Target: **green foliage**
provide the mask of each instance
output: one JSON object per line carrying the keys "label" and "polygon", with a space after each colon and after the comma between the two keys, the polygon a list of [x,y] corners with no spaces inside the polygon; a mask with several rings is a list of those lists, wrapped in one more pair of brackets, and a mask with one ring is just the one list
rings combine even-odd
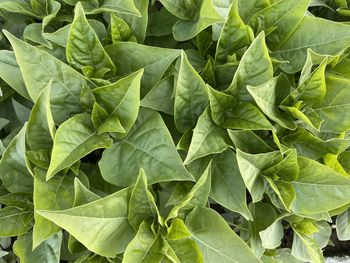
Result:
{"label": "green foliage", "polygon": [[0,0],[0,200],[0,262],[97,263],[119,262],[128,263],[233,263],[324,262],[323,251],[329,242],[334,221],[338,240],[350,240],[350,18],[350,1],[322,0],[150,0]]}

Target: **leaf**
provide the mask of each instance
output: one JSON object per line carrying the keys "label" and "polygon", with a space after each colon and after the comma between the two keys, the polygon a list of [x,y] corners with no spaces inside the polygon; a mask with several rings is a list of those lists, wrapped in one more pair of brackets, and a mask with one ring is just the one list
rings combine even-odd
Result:
{"label": "leaf", "polygon": [[33,185],[33,179],[30,173],[27,168],[25,152],[25,134],[27,125],[25,124],[19,132],[13,139],[8,146],[2,155],[0,163],[0,169],[1,173],[0,176],[2,183],[7,190],[12,193],[21,192],[32,193]]}
{"label": "leaf", "polygon": [[112,43],[114,44],[120,41],[128,41],[132,36],[132,32],[129,26],[124,20],[113,14],[111,16],[111,21],[110,25],[111,29],[111,33]]}
{"label": "leaf", "polygon": [[0,226],[1,224],[0,232],[0,236],[3,237],[14,237],[23,234],[27,232],[31,229],[32,225],[33,214],[32,211],[29,211],[15,207],[10,206],[0,209]]}
{"label": "leaf", "polygon": [[183,51],[181,54],[181,62],[177,80],[176,82],[175,101],[174,112],[175,124],[179,131],[184,132],[188,128],[193,127],[197,121],[198,117],[202,114],[207,106],[208,102],[208,93],[207,88],[203,80],[192,66],[188,60],[186,55]]}
{"label": "leaf", "polygon": [[[227,262],[236,262],[247,263],[262,262],[257,258],[256,258],[252,252],[242,239],[230,228],[219,214],[213,210],[201,207],[196,207],[186,218],[185,223],[189,229],[192,235],[192,239],[196,242],[202,252],[205,262],[210,262],[218,260],[224,263]],[[236,253],[237,250],[241,253]]]}
{"label": "leaf", "polygon": [[350,45],[350,26],[316,17],[304,16],[302,20],[287,40],[277,49],[273,49],[272,56],[280,60],[286,60],[290,63],[281,65],[281,68],[288,73],[294,73],[301,70],[307,57],[307,49],[311,49],[318,54],[322,54],[333,55],[342,50]]}
{"label": "leaf", "polygon": [[53,117],[57,125],[63,122],[72,115],[81,111],[79,96],[81,87],[84,85],[95,86],[73,69],[45,52],[38,49],[16,38],[8,32],[4,32],[11,43],[13,48],[29,94],[33,101],[36,101],[40,93],[52,79],[51,106]]}
{"label": "leaf", "polygon": [[151,227],[147,223],[143,222],[140,227],[133,240],[129,244],[124,254],[123,262],[128,263],[128,262],[132,263],[143,262],[147,263],[147,262],[151,263],[156,262],[161,262],[164,256],[161,250],[162,246],[162,241],[160,235],[156,235],[152,232]]}
{"label": "leaf", "polygon": [[211,162],[209,164],[203,173],[200,178],[193,187],[188,193],[178,204],[173,207],[168,216],[166,221],[169,221],[171,219],[181,217],[179,218],[184,218],[184,214],[185,215],[195,207],[204,207],[207,202],[210,190],[211,184]]}
{"label": "leaf", "polygon": [[265,42],[265,35],[262,31],[256,38],[244,54],[241,60],[237,70],[231,83],[229,87],[225,92],[236,97],[237,99],[245,101],[253,101],[247,89],[247,85],[252,86],[257,86],[262,84],[269,80],[273,77],[273,69],[271,60]]}
{"label": "leaf", "polygon": [[[202,0],[197,2],[200,5],[198,6],[194,3],[190,4],[192,10],[196,10],[195,12],[195,16],[192,16],[188,19],[184,20],[180,20],[174,25],[173,30],[173,34],[176,41],[182,41],[189,40],[208,27],[222,20],[221,16],[217,12],[214,7],[211,0]],[[172,14],[177,15],[176,12]],[[169,2],[168,0],[163,2]],[[168,9],[170,12],[172,11]]]}
{"label": "leaf", "polygon": [[294,130],[297,126],[293,123],[293,119],[285,113],[278,108],[278,107],[281,102],[289,93],[290,87],[290,83],[285,75],[280,75],[259,86],[255,87],[249,86],[247,88],[250,94],[254,99],[256,103],[263,112],[271,119],[280,125],[284,128]]}
{"label": "leaf", "polygon": [[46,88],[42,91],[37,100],[31,111],[28,121],[26,132],[26,141],[29,147],[33,151],[37,151],[44,150],[50,152],[53,142],[53,140],[56,130],[51,111],[50,98],[51,88],[52,82],[50,82]]}
{"label": "leaf", "polygon": [[236,148],[239,149],[244,152],[252,154],[270,152],[273,150],[266,142],[253,132],[249,130],[228,130],[228,133]]}
{"label": "leaf", "polygon": [[[293,212],[305,214],[314,214],[322,212],[326,212],[340,207],[348,203],[350,193],[349,188],[350,180],[342,175],[334,171],[326,166],[305,157],[298,157],[299,171],[298,179],[292,182],[294,188],[296,193],[296,198],[292,204],[291,208]],[[311,191],[311,197],[310,195],[310,189],[314,189]],[[306,196],[310,196],[311,198],[306,198]]]}
{"label": "leaf", "polygon": [[50,165],[46,176],[47,180],[53,177],[58,172],[68,167],[73,164],[81,158],[93,151],[93,150],[101,148],[107,148],[112,146],[112,141],[106,133],[104,134],[98,135],[92,126],[89,115],[83,113],[76,115],[61,125],[57,130],[54,140]]}
{"label": "leaf", "polygon": [[224,151],[231,143],[227,131],[223,128],[218,126],[212,121],[210,115],[208,108],[199,118],[196,126],[193,131],[193,135],[186,159],[184,161],[185,165],[195,160],[208,155],[215,153],[219,153]]}
{"label": "leaf", "polygon": [[25,263],[29,263],[35,261],[39,261],[45,263],[51,263],[60,262],[60,257],[62,237],[62,233],[60,232],[54,235],[39,246],[36,249],[32,250],[32,234],[30,231],[29,233],[19,236],[17,240],[14,242],[13,249],[15,254],[19,257],[21,262]]}
{"label": "leaf", "polygon": [[215,57],[216,61],[224,62],[228,61],[230,57],[236,53],[236,51],[249,45],[251,41],[250,40],[253,34],[249,26],[245,25],[238,13],[238,1],[234,1],[231,5],[230,10],[224,25],[221,32],[217,45]]}
{"label": "leaf", "polygon": [[[83,1],[82,4],[86,13],[89,14],[98,14],[104,12],[115,12],[123,14],[128,14],[136,16],[140,16],[141,15],[134,3],[134,1],[130,0],[102,0],[100,5],[98,6],[97,4],[97,6],[93,3],[89,3],[89,1]],[[76,3],[72,4],[75,5]]]}
{"label": "leaf", "polygon": [[244,216],[247,220],[251,220],[252,216],[247,206],[246,199],[246,192],[244,182],[241,176],[236,159],[236,155],[232,151],[228,149],[222,153],[213,156],[212,163],[212,167],[211,188],[210,197],[217,202],[226,208],[232,211],[237,212]]}
{"label": "leaf", "polygon": [[193,180],[193,178],[184,167],[173,142],[171,136],[159,114],[151,110],[141,108],[138,118],[136,122],[126,137],[121,141],[116,143],[110,148],[104,151],[99,166],[103,177],[106,181],[119,186],[128,186],[134,184],[140,168],[143,168],[148,177],[148,183],[151,184],[158,182],[177,180],[181,181],[186,180]]}
{"label": "leaf", "polygon": [[147,222],[151,223],[158,216],[159,212],[152,194],[148,189],[147,182],[147,178],[143,170],[141,169],[138,177],[134,187],[132,191],[129,203],[129,207],[128,218],[130,223],[136,231],[140,226],[143,222],[147,223]]}
{"label": "leaf", "polygon": [[118,75],[123,76],[132,73],[144,67],[144,74],[141,83],[141,98],[143,98],[155,85],[162,77],[169,66],[180,54],[179,50],[147,46],[130,42],[126,43],[120,42],[105,48],[106,51],[118,69]]}
{"label": "leaf", "polygon": [[[39,210],[37,213],[58,225],[67,231],[91,251],[100,255],[107,257],[114,257],[118,254],[124,252],[127,245],[131,240],[134,235],[134,231],[129,223],[127,218],[128,208],[128,201],[130,194],[128,189],[125,189],[108,196],[87,204],[65,210],[57,211]],[[113,242],[114,246],[105,246],[106,242]]]}
{"label": "leaf", "polygon": [[79,1],[75,8],[75,16],[69,31],[66,53],[68,62],[75,68],[81,70],[85,73],[85,68],[90,67],[92,72],[87,75],[89,77],[95,77],[99,78],[104,76],[107,73],[112,76],[116,73],[116,69],[113,63],[105,51],[96,34],[93,29],[89,24],[85,16],[83,7]]}
{"label": "leaf", "polygon": [[349,217],[349,209],[348,209],[344,211],[344,212],[337,216],[336,221],[336,231],[338,239],[342,241],[345,241],[350,239],[350,233],[349,222],[350,224]]}
{"label": "leaf", "polygon": [[93,94],[96,100],[107,112],[109,116],[105,119],[99,127],[98,130],[99,133],[106,132],[120,132],[120,130],[111,130],[106,127],[107,123],[109,125],[114,123],[116,118],[120,122],[126,133],[128,132],[136,120],[140,104],[140,86],[141,78],[143,74],[143,70],[142,69],[138,71],[124,78],[123,78],[112,84],[107,86],[99,87],[93,90]]}

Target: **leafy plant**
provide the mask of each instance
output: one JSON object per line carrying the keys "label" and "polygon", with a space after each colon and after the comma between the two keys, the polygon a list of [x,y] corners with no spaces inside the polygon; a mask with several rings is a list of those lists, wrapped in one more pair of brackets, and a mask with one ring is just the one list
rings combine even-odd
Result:
{"label": "leafy plant", "polygon": [[333,226],[339,240],[350,240],[349,210],[350,206],[350,64],[349,51],[350,43],[349,6],[347,1],[327,0],[171,0],[87,0],[0,0],[0,88],[0,262],[121,262],[125,263],[150,262],[180,263],[205,262],[275,263],[282,262],[324,262],[323,250],[330,242]]}

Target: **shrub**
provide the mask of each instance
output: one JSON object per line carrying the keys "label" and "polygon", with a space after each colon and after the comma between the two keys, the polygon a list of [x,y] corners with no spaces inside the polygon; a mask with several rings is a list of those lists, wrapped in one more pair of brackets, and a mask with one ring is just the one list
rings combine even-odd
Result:
{"label": "shrub", "polygon": [[3,30],[0,40],[0,127],[1,131],[0,192],[0,257],[3,262],[101,262],[150,263],[237,262],[241,263],[276,262],[323,262],[322,250],[329,242],[333,225],[340,240],[350,240],[349,210],[350,198],[349,132],[350,128],[350,26],[347,22],[350,14],[346,1],[326,0],[159,0],[92,0],[88,1],[66,0],[0,0],[0,25]]}

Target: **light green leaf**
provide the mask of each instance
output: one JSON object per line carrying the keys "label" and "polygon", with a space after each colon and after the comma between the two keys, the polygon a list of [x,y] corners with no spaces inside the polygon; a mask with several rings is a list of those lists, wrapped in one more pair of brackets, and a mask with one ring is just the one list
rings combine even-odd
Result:
{"label": "light green leaf", "polygon": [[113,124],[115,119],[119,120],[126,133],[128,132],[136,120],[138,114],[140,103],[140,86],[141,78],[143,74],[143,69],[142,69],[126,77],[121,79],[114,83],[110,85],[97,88],[93,90],[93,94],[97,102],[106,110],[109,115],[98,129],[99,133],[106,132],[120,132],[120,130],[112,130],[106,129],[105,125],[109,123]]}
{"label": "light green leaf", "polygon": [[101,78],[107,73],[111,76],[115,75],[116,69],[113,63],[107,54],[104,50],[102,45],[93,29],[89,24],[85,16],[83,7],[79,1],[75,8],[75,14],[73,22],[70,28],[69,33],[66,51],[67,61],[75,68],[84,71],[84,68],[91,67],[92,72],[87,77],[94,77]]}
{"label": "light green leaf", "polygon": [[111,35],[112,43],[114,44],[120,41],[128,41],[132,35],[132,32],[129,26],[125,21],[114,14],[112,14],[111,17],[111,21],[110,25],[111,29]]}
{"label": "light green leaf", "polygon": [[350,226],[349,209],[348,209],[336,217],[336,231],[338,239],[342,241],[345,241],[350,239]]}
{"label": "light green leaf", "polygon": [[93,128],[88,114],[85,113],[76,115],[61,125],[57,130],[54,140],[50,165],[46,177],[48,179],[52,178],[56,173],[70,166],[83,157],[93,151],[100,148],[107,148],[112,145],[112,141],[107,133],[99,135]]}
{"label": "light green leaf", "polygon": [[16,192],[23,192],[32,193],[33,189],[33,179],[28,169],[27,168],[25,152],[25,141],[26,123],[19,132],[13,139],[8,146],[2,155],[2,158],[0,162],[0,169],[1,173],[0,176],[2,183],[7,190],[13,193]]}
{"label": "light green leaf", "polygon": [[169,66],[180,54],[180,50],[162,48],[143,45],[129,42],[127,43],[120,42],[113,45],[106,47],[106,51],[118,69],[118,74],[121,76],[127,75],[136,71],[144,67],[144,73],[141,84],[141,97],[143,98],[155,85],[162,77]]}
{"label": "light green leaf", "polygon": [[184,132],[188,128],[193,127],[197,121],[198,117],[203,113],[208,104],[208,92],[205,83],[190,63],[185,53],[183,51],[181,54],[181,62],[177,80],[176,85],[175,101],[174,112],[175,124],[179,131]]}
{"label": "light green leaf", "polygon": [[203,254],[204,262],[216,262],[219,260],[223,263],[230,263],[234,262],[245,263],[262,263],[259,259],[255,257],[251,250],[239,236],[228,226],[223,218],[215,211],[204,207],[197,207],[187,216],[185,222],[192,235],[192,238],[197,244]]}
{"label": "light green leaf", "polygon": [[104,151],[99,165],[102,175],[106,181],[119,186],[128,186],[134,184],[140,168],[143,168],[148,177],[148,183],[151,184],[164,181],[177,180],[181,181],[186,180],[193,180],[193,178],[184,167],[181,159],[177,152],[169,132],[159,114],[151,110],[141,108],[138,118],[136,122],[126,137],[122,140],[116,143],[110,148]]}
{"label": "light green leaf", "polygon": [[[127,245],[131,240],[134,235],[134,230],[128,222],[127,213],[128,215],[128,202],[130,194],[130,189],[125,189],[108,196],[87,204],[65,210],[57,211],[40,210],[36,212],[66,230],[91,251],[100,255],[107,257],[115,257],[116,255],[125,251]],[[105,246],[106,243],[115,244],[112,246]]]}
{"label": "light green leaf", "polygon": [[199,118],[196,126],[193,131],[193,135],[186,159],[184,161],[185,165],[195,160],[208,155],[215,153],[219,153],[224,151],[231,143],[230,139],[225,129],[216,125],[211,118],[209,109],[207,109]]}
{"label": "light green leaf", "polygon": [[273,77],[273,68],[269,53],[265,43],[265,35],[262,31],[256,38],[244,54],[232,81],[229,87],[225,92],[236,97],[237,99],[245,101],[253,101],[247,89],[247,85],[252,86],[257,86],[262,84],[269,80]]}
{"label": "light green leaf", "polygon": [[244,152],[252,154],[262,153],[269,152],[273,151],[273,150],[265,141],[252,131],[248,130],[228,130],[228,133],[230,137],[234,144],[235,148],[239,149]]}
{"label": "light green leaf", "polygon": [[11,206],[0,209],[0,237],[14,237],[25,233],[29,231],[32,226],[33,212],[26,210],[22,208],[12,207]]}
{"label": "light green leaf", "polygon": [[59,124],[63,122],[72,115],[81,111],[79,98],[81,87],[84,85],[94,86],[94,85],[77,72],[70,67],[49,54],[34,47],[18,39],[9,33],[8,32],[4,32],[11,43],[15,52],[16,58],[20,68],[29,94],[33,101],[36,101],[40,93],[52,79],[51,105],[52,113],[56,124]]}
{"label": "light green leaf", "polygon": [[36,249],[32,250],[32,234],[30,231],[29,233],[19,236],[17,240],[14,242],[13,247],[14,252],[19,258],[21,263],[41,262],[44,263],[59,263],[60,261],[61,248],[62,238],[62,233],[60,232],[54,235],[47,240],[39,246]]}
{"label": "light green leaf", "polygon": [[[97,2],[97,6],[93,1],[85,1],[81,2],[84,8],[84,9],[87,14],[96,14],[104,12],[115,12],[123,14],[128,14],[136,16],[140,16],[141,15],[137,8],[136,7],[133,0],[104,0]],[[98,3],[101,2],[100,6]]]}

